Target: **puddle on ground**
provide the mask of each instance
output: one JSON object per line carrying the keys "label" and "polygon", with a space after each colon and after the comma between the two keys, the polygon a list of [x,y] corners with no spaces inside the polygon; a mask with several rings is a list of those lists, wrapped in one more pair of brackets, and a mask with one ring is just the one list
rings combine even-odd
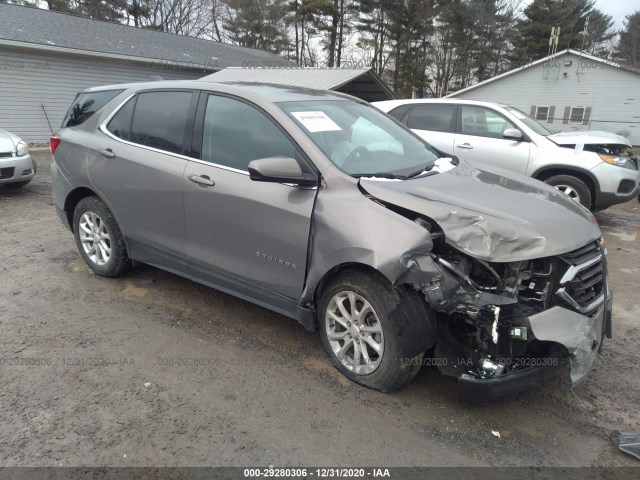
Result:
{"label": "puddle on ground", "polygon": [[640,236],[638,231],[625,230],[621,231],[614,231],[607,229],[602,229],[608,234],[616,237],[623,241],[632,242],[640,242]]}
{"label": "puddle on ground", "polygon": [[87,264],[81,259],[76,259],[68,264],[67,267],[70,271],[77,273],[88,273],[91,271],[90,270]]}
{"label": "puddle on ground", "polygon": [[640,268],[634,268],[630,269],[626,268],[621,268],[620,271],[636,278],[640,277]]}
{"label": "puddle on ground", "polygon": [[327,359],[323,358],[309,357],[303,361],[303,365],[314,373],[326,375],[338,381],[341,385],[346,387],[355,385],[330,364]]}
{"label": "puddle on ground", "polygon": [[121,292],[121,296],[122,295],[129,298],[143,298],[149,293],[149,289],[133,285],[133,284],[129,283]]}

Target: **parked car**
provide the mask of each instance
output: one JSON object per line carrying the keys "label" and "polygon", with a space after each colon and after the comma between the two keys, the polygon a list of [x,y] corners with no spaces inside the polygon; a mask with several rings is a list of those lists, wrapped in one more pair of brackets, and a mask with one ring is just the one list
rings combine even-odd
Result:
{"label": "parked car", "polygon": [[33,178],[37,170],[37,163],[30,157],[28,146],[21,138],[5,130],[0,129],[0,185],[10,188],[21,188],[28,184]]}
{"label": "parked car", "polygon": [[563,132],[554,134],[545,127],[519,110],[507,105],[490,102],[452,99],[416,99],[375,102],[375,106],[400,121],[441,151],[467,160],[478,161],[504,168],[541,180],[555,187],[591,210],[602,210],[616,204],[625,202],[638,196],[639,186],[638,159],[626,149],[632,146],[626,138],[606,132],[590,131]]}
{"label": "parked car", "polygon": [[523,389],[564,373],[568,365],[575,384],[589,373],[604,335],[611,336],[611,295],[606,282],[606,260],[600,229],[589,211],[548,185],[504,170],[443,157],[408,129],[366,103],[339,93],[255,84],[217,84],[204,81],[172,81],[91,88],[78,96],[58,133],[51,140],[54,205],[62,222],[73,231],[80,255],[96,274],[115,277],[124,273],[136,262],[149,264],[234,295],[298,320],[311,331],[319,327],[322,342],[334,366],[351,380],[382,391],[395,390],[411,380],[423,364],[426,350],[435,349],[435,363],[444,373],[458,377],[462,399],[480,400]]}

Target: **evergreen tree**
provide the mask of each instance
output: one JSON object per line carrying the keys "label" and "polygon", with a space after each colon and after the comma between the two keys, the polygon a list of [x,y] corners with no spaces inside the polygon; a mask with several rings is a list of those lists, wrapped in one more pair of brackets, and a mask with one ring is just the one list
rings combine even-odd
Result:
{"label": "evergreen tree", "polygon": [[561,31],[558,46],[558,50],[581,47],[581,33],[584,27],[586,18],[593,9],[594,0],[534,0],[523,10],[524,18],[518,22],[515,50],[513,60],[518,65],[545,57],[548,53],[550,36],[552,27],[560,27]]}
{"label": "evergreen tree", "polygon": [[619,41],[615,50],[615,58],[622,63],[633,67],[640,68],[640,10],[637,11],[627,16],[624,23],[624,29],[620,32]]}
{"label": "evergreen tree", "polygon": [[223,22],[223,26],[230,41],[235,44],[240,46],[259,49],[278,54],[288,51],[290,46],[287,29],[286,19],[288,11],[288,6],[285,0],[222,0],[228,9],[229,15]]}

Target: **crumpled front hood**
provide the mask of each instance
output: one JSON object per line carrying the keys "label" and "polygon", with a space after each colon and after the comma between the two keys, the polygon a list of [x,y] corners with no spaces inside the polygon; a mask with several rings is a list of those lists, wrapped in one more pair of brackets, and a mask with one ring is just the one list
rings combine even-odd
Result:
{"label": "crumpled front hood", "polygon": [[459,166],[445,173],[402,181],[383,182],[361,179],[361,186],[371,195],[381,200],[427,216],[436,221],[444,232],[447,243],[476,258],[497,262],[511,262],[557,255],[571,251],[599,238],[601,234],[590,213],[563,194],[537,180],[486,165],[478,166],[461,161]]}
{"label": "crumpled front hood", "polygon": [[628,139],[619,135],[608,132],[600,131],[574,131],[570,132],[563,132],[548,136],[548,139],[559,145],[625,145],[630,147],[631,145]]}
{"label": "crumpled front hood", "polygon": [[0,129],[0,152],[15,152],[15,145],[13,139],[17,137],[4,130]]}

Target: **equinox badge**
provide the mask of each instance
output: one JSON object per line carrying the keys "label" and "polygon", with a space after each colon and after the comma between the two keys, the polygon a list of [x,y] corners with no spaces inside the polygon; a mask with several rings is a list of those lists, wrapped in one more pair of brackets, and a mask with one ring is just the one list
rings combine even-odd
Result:
{"label": "equinox badge", "polygon": [[266,260],[283,266],[288,268],[297,269],[296,265],[292,263],[265,253],[258,251],[256,253],[258,257],[262,258]]}

